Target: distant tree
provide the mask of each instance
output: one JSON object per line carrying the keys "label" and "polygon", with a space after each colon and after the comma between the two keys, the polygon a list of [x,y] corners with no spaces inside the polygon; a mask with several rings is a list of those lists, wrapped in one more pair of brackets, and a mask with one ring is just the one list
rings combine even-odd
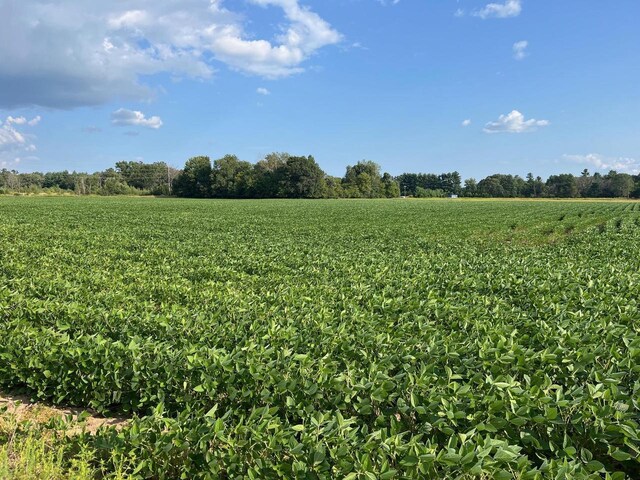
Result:
{"label": "distant tree", "polygon": [[130,161],[119,161],[111,168],[93,173],[70,171],[21,173],[3,168],[0,172],[0,187],[2,193],[13,192],[36,193],[45,190],[50,192],[61,191],[74,192],[79,195],[101,194],[106,195],[174,194],[185,197],[256,198],[394,198],[402,195],[425,196],[460,195],[471,197],[603,197],[640,198],[640,175],[630,175],[612,170],[605,175],[595,172],[592,176],[586,167],[577,177],[570,174],[551,175],[546,181],[530,172],[524,179],[517,175],[501,174],[491,175],[477,182],[472,178],[465,180],[463,188],[459,172],[440,173],[404,173],[394,178],[388,173],[381,174],[379,165],[371,161],[362,161],[347,167],[344,178],[331,177],[325,174],[312,156],[292,156],[287,153],[272,152],[255,164],[239,160],[235,155],[226,155],[212,163],[205,156],[189,158],[182,171],[171,168],[164,162],[147,163]]}
{"label": "distant tree", "polygon": [[90,188],[89,175],[83,173],[75,174],[75,193],[78,195],[86,195],[90,193]]}
{"label": "distant tree", "polygon": [[535,180],[535,187],[534,191],[536,197],[542,197],[546,195],[547,189],[546,184],[542,179],[542,177],[538,176],[537,176]]}
{"label": "distant tree", "polygon": [[290,198],[321,198],[325,193],[326,187],[325,178],[325,174],[316,162],[313,156],[303,157],[290,156],[280,168],[282,173],[279,176],[280,183],[279,196]]}
{"label": "distant tree", "polygon": [[20,180],[20,176],[18,172],[14,170],[10,170],[3,168],[0,172],[0,186],[8,190],[18,190],[21,185]]}
{"label": "distant tree", "polygon": [[352,166],[347,166],[346,173],[343,182],[344,188],[354,196],[365,198],[377,198],[383,196],[382,180],[380,173],[380,166],[374,162],[363,160]]}
{"label": "distant tree", "polygon": [[214,161],[211,177],[211,191],[213,197],[226,198],[247,198],[253,196],[253,165],[245,161],[241,161],[234,155],[226,155],[222,158]]}
{"label": "distant tree", "polygon": [[358,190],[360,194],[359,196],[365,198],[378,198],[379,189],[376,184],[376,177],[371,175],[367,172],[363,172],[358,174],[356,178],[354,183]]}
{"label": "distant tree", "polygon": [[326,187],[325,194],[325,198],[343,198],[345,195],[342,185],[342,179],[338,177],[328,176],[328,174],[325,178],[325,183]]}
{"label": "distant tree", "polygon": [[192,157],[187,161],[181,174],[177,176],[174,182],[174,190],[176,195],[184,197],[201,198],[206,198],[210,196],[211,190],[211,173],[212,169],[209,157],[204,156]]}
{"label": "distant tree", "polygon": [[157,192],[165,190],[169,180],[170,173],[169,168],[166,163],[162,162],[149,163],[129,161],[121,161],[116,163],[116,171],[121,175],[122,179],[127,185],[140,190],[145,190],[151,192]]}
{"label": "distant tree", "polygon": [[115,177],[108,177],[105,181],[102,187],[99,191],[100,195],[110,196],[117,195],[138,194],[139,190],[129,186],[123,181]]}
{"label": "distant tree", "polygon": [[640,198],[640,175],[637,175],[633,177],[634,183],[634,189],[631,194],[632,199],[633,198]]}
{"label": "distant tree", "polygon": [[583,169],[583,170],[578,178],[576,178],[576,184],[578,191],[578,196],[583,197],[588,197],[590,189],[593,183],[593,178],[590,174],[588,169]]}
{"label": "distant tree", "polygon": [[609,189],[612,197],[619,197],[628,198],[634,190],[635,185],[632,176],[624,173],[610,172],[608,176]]}
{"label": "distant tree", "polygon": [[278,196],[280,191],[281,176],[283,172],[283,168],[290,155],[284,152],[274,152],[265,156],[265,158],[257,162],[253,170],[254,180],[254,195],[259,198],[274,198]]}
{"label": "distant tree", "polygon": [[572,174],[561,174],[548,177],[546,184],[550,195],[554,197],[567,198],[577,197],[578,193],[578,189],[576,179]]}
{"label": "distant tree", "polygon": [[606,195],[606,189],[605,180],[600,173],[596,172],[590,177],[588,182],[588,186],[583,196],[590,198],[595,198],[602,197]]}
{"label": "distant tree", "polygon": [[478,184],[477,189],[479,196],[486,197],[503,197],[507,196],[504,188],[502,184],[498,175],[492,175],[481,180]]}
{"label": "distant tree", "polygon": [[433,190],[442,189],[442,175],[438,175],[431,173],[421,173],[417,175],[418,179],[418,186],[419,186],[427,190]]}
{"label": "distant tree", "polygon": [[517,175],[513,176],[513,175],[498,174],[494,176],[498,179],[504,191],[504,196],[513,198],[517,197],[521,197],[525,195],[527,188],[527,184],[524,179]]}
{"label": "distant tree", "polygon": [[448,193],[441,189],[426,189],[419,186],[416,189],[416,197],[421,198],[444,198]]}
{"label": "distant tree", "polygon": [[456,171],[449,173],[444,173],[439,175],[439,185],[437,188],[444,190],[448,194],[453,194],[457,195],[460,194],[462,189],[461,184],[461,178],[460,174]]}
{"label": "distant tree", "polygon": [[400,197],[400,188],[399,184],[390,174],[385,172],[382,177],[382,184],[384,192],[384,196],[387,198],[396,198]]}
{"label": "distant tree", "polygon": [[416,189],[418,185],[418,174],[412,173],[404,173],[399,176],[396,179],[400,187],[401,195],[406,196],[415,195]]}
{"label": "distant tree", "polygon": [[20,174],[20,183],[22,188],[34,188],[38,189],[43,187],[44,181],[44,175],[38,171],[33,173],[24,173]]}
{"label": "distant tree", "polygon": [[521,192],[522,196],[527,197],[534,197],[535,185],[535,179],[532,173],[530,171],[528,174],[527,172],[525,183],[523,187]]}
{"label": "distant tree", "polygon": [[478,190],[477,182],[474,178],[470,178],[465,180],[464,185],[463,192],[462,192],[465,197],[473,197],[477,196],[478,192],[477,190]]}
{"label": "distant tree", "polygon": [[55,187],[66,190],[75,190],[75,184],[73,176],[69,172],[65,170],[60,172],[48,172],[44,174],[43,187],[46,188],[50,188]]}

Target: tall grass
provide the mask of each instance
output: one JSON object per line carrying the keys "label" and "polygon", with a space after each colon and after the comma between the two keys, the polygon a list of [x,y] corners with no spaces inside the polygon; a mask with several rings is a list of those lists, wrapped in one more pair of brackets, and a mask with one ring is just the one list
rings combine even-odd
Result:
{"label": "tall grass", "polygon": [[73,430],[72,426],[63,423],[58,426],[65,426],[65,431],[54,430],[31,419],[17,419],[15,415],[0,409],[0,480],[87,480],[99,478],[104,479],[123,480],[127,477],[121,472],[126,469],[116,461],[110,462],[117,468],[108,475],[104,474],[95,459],[95,451],[82,445],[78,452],[69,449],[68,432]]}

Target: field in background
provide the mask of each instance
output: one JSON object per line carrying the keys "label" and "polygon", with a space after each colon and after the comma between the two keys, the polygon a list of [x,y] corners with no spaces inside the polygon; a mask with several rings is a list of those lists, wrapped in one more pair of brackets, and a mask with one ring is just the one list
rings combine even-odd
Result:
{"label": "field in background", "polygon": [[640,335],[640,202],[408,200],[232,201],[131,198],[0,198],[0,388],[60,404],[135,417],[128,427],[59,439],[65,458],[81,458],[103,474],[124,472],[142,478],[372,478],[566,478],[639,478]]}

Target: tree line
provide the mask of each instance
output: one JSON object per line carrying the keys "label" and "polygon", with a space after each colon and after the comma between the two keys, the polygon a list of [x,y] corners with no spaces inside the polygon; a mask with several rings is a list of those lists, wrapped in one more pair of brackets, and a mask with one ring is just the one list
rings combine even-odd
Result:
{"label": "tree line", "polygon": [[294,156],[284,153],[272,153],[254,164],[240,160],[235,155],[228,155],[216,160],[212,163],[208,157],[195,157],[188,160],[183,170],[174,183],[174,192],[177,196],[203,198],[393,198],[401,196],[398,182],[388,173],[381,174],[380,166],[370,161],[362,161],[353,166],[348,166],[344,178],[328,176],[320,167],[312,156]]}
{"label": "tree line", "polygon": [[61,171],[48,172],[20,173],[14,170],[0,169],[0,193],[42,193],[88,195],[171,195],[173,181],[180,174],[180,170],[173,168],[162,162],[150,163],[121,161],[116,163],[115,167],[94,173]]}
{"label": "tree line", "polygon": [[425,173],[404,173],[395,177],[385,172],[374,162],[365,160],[347,167],[343,177],[335,177],[326,174],[312,156],[297,156],[274,152],[255,163],[243,161],[233,154],[212,161],[208,156],[191,157],[180,171],[163,162],[148,163],[129,161],[117,162],[114,168],[92,173],[73,172],[19,173],[13,170],[0,169],[0,193],[71,193],[79,195],[160,195],[197,198],[394,198],[402,196],[423,197],[442,197],[453,196],[488,198],[503,197],[546,198],[640,198],[640,176],[612,171],[606,174],[591,173],[586,169],[578,176],[569,173],[549,176],[546,180],[529,172],[524,179],[518,175],[494,174],[478,181],[471,177],[463,181],[458,171],[439,174]]}

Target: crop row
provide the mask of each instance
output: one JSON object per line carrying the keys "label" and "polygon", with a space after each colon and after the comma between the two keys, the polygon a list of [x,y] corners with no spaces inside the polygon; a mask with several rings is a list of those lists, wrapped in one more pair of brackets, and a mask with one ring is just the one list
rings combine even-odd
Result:
{"label": "crop row", "polygon": [[142,416],[129,428],[74,440],[91,444],[108,463],[116,451],[140,477],[191,478],[404,478],[487,475],[502,478],[637,476],[640,439],[638,419],[640,338],[638,317],[640,232],[637,213],[624,204],[552,202],[206,202],[130,200],[56,200],[45,217],[37,200],[18,199],[0,206],[5,220],[0,228],[0,338],[0,385],[61,403]]}

